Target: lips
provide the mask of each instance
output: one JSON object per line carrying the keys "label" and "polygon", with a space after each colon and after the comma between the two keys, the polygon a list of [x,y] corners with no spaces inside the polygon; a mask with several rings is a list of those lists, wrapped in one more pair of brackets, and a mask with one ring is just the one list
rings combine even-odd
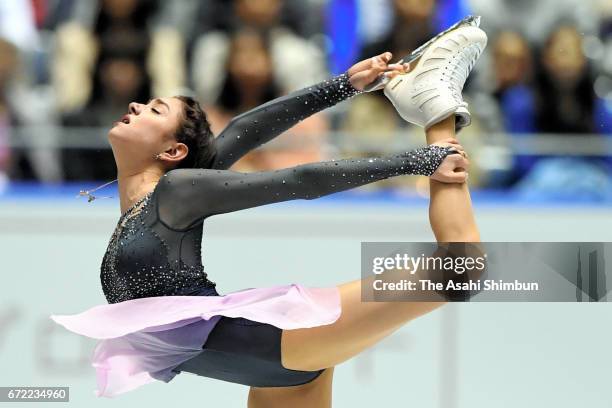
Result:
{"label": "lips", "polygon": [[130,123],[130,119],[129,114],[124,115],[121,119],[121,122],[125,124],[129,124]]}

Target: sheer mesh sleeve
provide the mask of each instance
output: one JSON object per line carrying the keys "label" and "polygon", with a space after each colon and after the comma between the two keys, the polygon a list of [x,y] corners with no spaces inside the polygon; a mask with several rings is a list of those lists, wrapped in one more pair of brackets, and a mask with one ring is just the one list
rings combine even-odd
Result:
{"label": "sheer mesh sleeve", "polygon": [[347,73],[345,73],[314,85],[294,92],[285,96],[275,99],[232,119],[228,126],[215,138],[216,155],[212,165],[212,169],[228,169],[234,163],[250,151],[273,139],[292,127],[298,122],[313,114],[330,107],[361,92],[352,86]]}
{"label": "sheer mesh sleeve", "polygon": [[297,199],[312,199],[349,189],[391,177],[407,174],[431,176],[447,155],[457,152],[452,148],[432,145],[403,153],[382,157],[346,159],[306,164],[286,169],[262,172],[245,173],[228,170],[202,169],[174,169],[165,174],[158,183],[157,189],[159,217],[168,226],[175,229],[184,229],[192,227],[211,215],[226,213],[273,203]]}

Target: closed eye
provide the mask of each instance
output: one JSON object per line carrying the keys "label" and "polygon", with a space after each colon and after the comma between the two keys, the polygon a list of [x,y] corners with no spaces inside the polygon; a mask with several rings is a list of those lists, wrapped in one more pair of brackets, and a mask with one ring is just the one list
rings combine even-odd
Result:
{"label": "closed eye", "polygon": [[157,114],[160,114],[160,111],[156,110],[158,109],[152,108],[152,111]]}

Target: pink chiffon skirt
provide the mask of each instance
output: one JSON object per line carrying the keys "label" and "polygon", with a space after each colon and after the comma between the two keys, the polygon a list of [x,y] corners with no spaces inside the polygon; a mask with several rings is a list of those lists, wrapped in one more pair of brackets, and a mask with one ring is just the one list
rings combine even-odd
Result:
{"label": "pink chiffon skirt", "polygon": [[50,318],[72,332],[99,340],[93,352],[92,365],[96,369],[97,389],[93,391],[96,396],[111,397],[129,391],[156,380],[168,382],[176,376],[175,367],[201,353],[208,336],[221,316],[244,318],[273,325],[282,329],[292,329],[314,327],[333,323],[340,317],[341,309],[338,287],[318,288],[305,287],[298,284],[258,288],[251,288],[219,295],[213,290],[214,295],[145,297],[111,304],[98,305],[74,315],[51,315]]}

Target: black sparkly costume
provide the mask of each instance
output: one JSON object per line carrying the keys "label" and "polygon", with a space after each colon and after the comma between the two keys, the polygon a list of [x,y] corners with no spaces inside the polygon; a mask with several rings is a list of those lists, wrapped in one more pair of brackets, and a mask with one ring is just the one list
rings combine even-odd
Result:
{"label": "black sparkly costume", "polygon": [[[350,83],[346,73],[313,86],[274,100],[234,118],[227,127],[216,139],[216,155],[211,169],[174,169],[165,174],[154,189],[121,215],[102,262],[101,275],[102,288],[109,304],[142,297],[177,295],[199,295],[216,296],[215,283],[209,280],[201,262],[201,243],[204,219],[210,216],[293,199],[312,199],[399,175],[409,174],[432,175],[447,155],[455,152],[449,148],[430,146],[391,156],[340,160],[307,164],[276,171],[245,173],[226,170],[246,153],[279,135],[306,117],[359,93]],[[280,329],[271,325],[240,318],[222,317],[210,335],[201,355],[179,366],[176,371],[188,371],[206,376],[254,386],[283,386],[300,384],[315,379],[323,370],[313,372],[288,370],[280,364]]]}

